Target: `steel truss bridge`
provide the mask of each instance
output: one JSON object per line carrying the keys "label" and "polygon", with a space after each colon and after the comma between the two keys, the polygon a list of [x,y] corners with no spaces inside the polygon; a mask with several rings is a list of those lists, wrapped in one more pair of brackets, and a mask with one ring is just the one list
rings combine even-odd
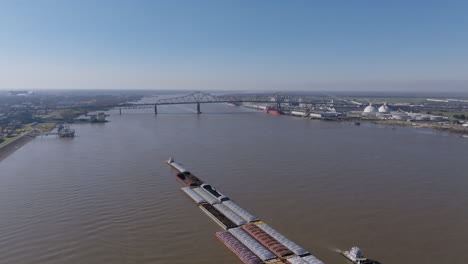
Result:
{"label": "steel truss bridge", "polygon": [[201,114],[201,104],[214,103],[230,103],[234,104],[251,103],[260,103],[273,105],[279,109],[283,109],[288,108],[293,105],[298,105],[299,103],[312,104],[323,104],[329,102],[329,101],[313,99],[305,100],[303,98],[290,96],[284,94],[280,92],[270,95],[267,94],[263,95],[254,94],[250,95],[249,94],[229,95],[215,95],[198,91],[191,94],[170,98],[161,98],[152,103],[121,104],[117,106],[121,114],[121,109],[130,109],[153,108],[156,115],[158,113],[157,108],[158,105],[167,105],[190,104],[196,104],[197,108],[197,113]]}
{"label": "steel truss bridge", "polygon": [[123,109],[138,109],[153,108],[155,114],[158,114],[158,105],[196,104],[197,114],[201,114],[201,104],[216,103],[230,103],[238,105],[245,103],[257,103],[272,106],[282,111],[291,111],[297,109],[300,104],[305,105],[301,107],[301,110],[309,111],[315,106],[336,106],[343,109],[354,110],[358,107],[354,102],[328,96],[322,97],[312,97],[296,95],[287,95],[281,92],[270,94],[241,94],[215,95],[198,91],[187,95],[168,98],[157,98],[154,102],[146,103],[124,103],[116,105],[96,105],[78,106],[56,107],[50,107],[40,108],[43,110],[57,110],[74,109],[78,108],[93,111],[100,109],[118,109],[121,115]]}

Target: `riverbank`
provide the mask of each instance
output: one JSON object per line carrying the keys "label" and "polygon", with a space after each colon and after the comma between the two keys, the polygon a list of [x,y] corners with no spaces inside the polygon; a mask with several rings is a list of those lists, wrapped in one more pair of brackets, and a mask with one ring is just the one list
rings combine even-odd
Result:
{"label": "riverbank", "polygon": [[24,134],[19,136],[13,140],[1,146],[0,147],[0,161],[4,159],[21,147],[34,139],[40,132],[34,129],[30,131],[25,133]]}
{"label": "riverbank", "polygon": [[30,126],[31,130],[20,135],[10,141],[0,145],[0,161],[1,161],[26,144],[31,141],[39,135],[44,132],[48,132],[54,129],[57,123],[43,123],[37,124],[37,123]]}
{"label": "riverbank", "polygon": [[[317,120],[322,120],[342,122],[367,122],[376,124],[380,124],[392,126],[401,126],[419,128],[423,128],[432,129],[440,131],[449,132],[458,134],[463,135],[468,135],[468,127],[464,127],[460,125],[452,124],[442,124],[435,122],[429,122],[419,121],[411,122],[398,120],[361,118],[361,116],[348,116],[344,117],[320,118]],[[288,112],[283,114],[285,115],[299,117],[303,117],[305,116],[294,115]],[[242,106],[249,108],[258,109],[260,108],[250,106],[246,106]]]}
{"label": "riverbank", "polygon": [[468,134],[468,128],[457,125],[443,125],[431,123],[419,122],[409,122],[405,121],[389,120],[361,120],[361,122],[368,122],[377,124],[381,124],[395,126],[401,126],[419,128],[425,128],[432,129],[440,131],[455,133],[457,134],[464,135]]}

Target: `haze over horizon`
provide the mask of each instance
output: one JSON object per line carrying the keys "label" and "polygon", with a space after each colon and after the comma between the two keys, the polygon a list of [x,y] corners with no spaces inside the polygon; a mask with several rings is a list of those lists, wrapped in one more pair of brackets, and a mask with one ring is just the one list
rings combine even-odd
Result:
{"label": "haze over horizon", "polygon": [[99,1],[61,1],[41,0],[2,2],[0,13],[0,89],[138,89],[227,90],[304,90],[409,91],[468,91],[467,15],[468,3],[463,1],[325,1],[136,1],[109,0]]}

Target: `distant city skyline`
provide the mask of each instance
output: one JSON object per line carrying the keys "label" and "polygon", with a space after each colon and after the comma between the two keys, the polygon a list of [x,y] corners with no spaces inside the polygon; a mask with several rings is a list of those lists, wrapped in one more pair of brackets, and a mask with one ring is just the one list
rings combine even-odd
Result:
{"label": "distant city skyline", "polygon": [[468,91],[468,16],[468,1],[250,1],[245,0],[233,1],[148,1],[111,0],[55,1],[47,0],[19,1],[3,1],[0,6],[0,89],[99,89],[262,90],[289,90],[460,91]]}

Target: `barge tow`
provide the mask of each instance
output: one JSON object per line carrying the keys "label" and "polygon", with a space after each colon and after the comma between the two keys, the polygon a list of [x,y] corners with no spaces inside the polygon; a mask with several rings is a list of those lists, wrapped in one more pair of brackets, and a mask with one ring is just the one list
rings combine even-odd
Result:
{"label": "barge tow", "polygon": [[242,208],[228,197],[224,195],[212,186],[204,182],[194,175],[171,157],[167,162],[172,167],[177,170],[176,179],[186,187],[180,189],[184,193],[207,215],[226,231],[217,232],[215,236],[245,264],[278,264],[282,263],[297,264],[325,264],[310,253],[293,242],[259,219]]}

